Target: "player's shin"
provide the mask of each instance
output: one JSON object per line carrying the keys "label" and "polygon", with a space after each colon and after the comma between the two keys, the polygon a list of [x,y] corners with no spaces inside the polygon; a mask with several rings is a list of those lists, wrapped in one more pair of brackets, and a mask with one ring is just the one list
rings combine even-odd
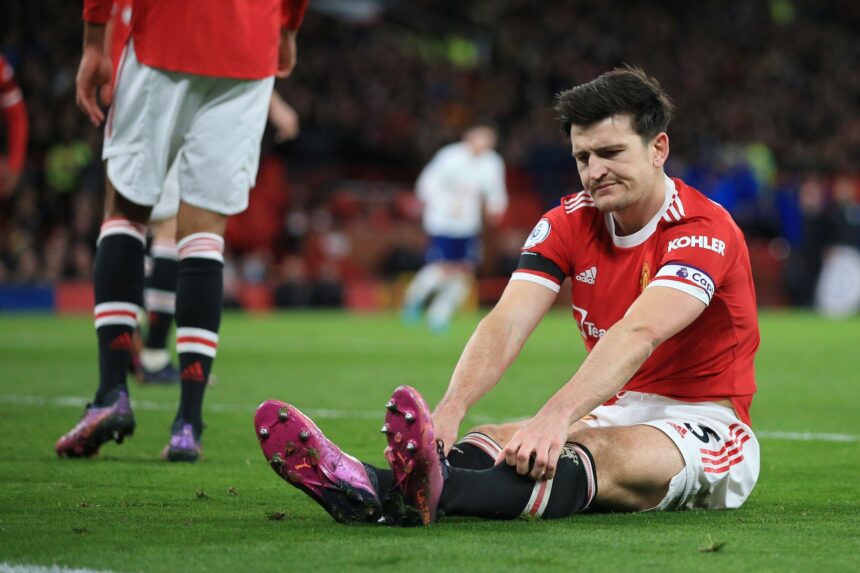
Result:
{"label": "player's shin", "polygon": [[592,457],[586,448],[579,444],[567,443],[564,448],[553,479],[535,481],[529,477],[517,474],[514,468],[503,463],[489,469],[480,471],[450,468],[440,502],[440,510],[447,515],[471,516],[492,519],[512,519],[519,516],[553,518],[567,517],[585,509],[595,497],[597,491],[596,474]]}
{"label": "player's shin", "polygon": [[176,295],[176,346],[180,364],[181,394],[176,421],[191,424],[198,437],[202,429],[202,410],[203,396],[218,344],[218,332],[220,324],[223,293],[223,238],[213,233],[195,233],[184,238],[178,243],[179,266]]}
{"label": "player's shin", "polygon": [[147,371],[158,371],[168,365],[170,356],[167,346],[167,339],[173,320],[175,309],[175,297],[178,268],[177,252],[175,242],[156,238],[151,249],[153,260],[152,271],[147,280],[144,299],[149,321],[144,348],[141,353],[141,360]]}
{"label": "player's shin", "polygon": [[116,217],[107,219],[102,223],[95,260],[94,277],[95,308],[94,312],[99,351],[99,386],[94,402],[96,406],[104,405],[106,399],[114,390],[126,388],[126,376],[132,343],[132,335],[137,323],[137,313],[142,302],[143,288],[144,226],[124,218]]}

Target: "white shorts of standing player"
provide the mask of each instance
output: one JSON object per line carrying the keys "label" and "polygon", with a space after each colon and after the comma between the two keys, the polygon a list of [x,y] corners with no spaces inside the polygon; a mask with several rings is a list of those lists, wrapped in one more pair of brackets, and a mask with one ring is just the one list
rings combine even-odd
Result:
{"label": "white shorts of standing player", "polygon": [[210,77],[155,69],[140,63],[135,56],[133,44],[129,42],[119,66],[114,100],[106,125],[103,158],[106,162],[108,177],[119,193],[134,203],[149,206],[157,205],[163,191],[169,168],[175,168],[179,199],[191,205],[225,215],[237,214],[247,207],[249,191],[255,181],[259,160],[261,143],[274,79],[244,80]]}
{"label": "white shorts of standing player", "polygon": [[167,173],[161,195],[152,210],[150,217],[150,221],[154,223],[158,223],[177,216],[180,199],[178,175],[178,166],[179,162],[177,158],[173,163]]}
{"label": "white shorts of standing player", "polygon": [[667,494],[654,510],[709,509],[727,509],[740,507],[750,494],[756,484],[760,469],[759,444],[751,428],[739,420],[731,408],[712,402],[684,402],[653,394],[634,392],[620,392],[616,404],[598,407],[584,422],[595,428],[619,426],[648,425],[661,430],[676,444],[685,461],[685,468],[672,478]]}

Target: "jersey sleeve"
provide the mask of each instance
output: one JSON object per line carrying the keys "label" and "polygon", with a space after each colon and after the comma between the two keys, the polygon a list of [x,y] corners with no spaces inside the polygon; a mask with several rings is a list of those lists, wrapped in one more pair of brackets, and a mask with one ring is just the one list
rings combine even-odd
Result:
{"label": "jersey sleeve", "polygon": [[309,0],[282,0],[282,27],[291,30],[298,30],[303,22],[304,15],[308,6]]}
{"label": "jersey sleeve", "polygon": [[571,274],[571,257],[569,251],[573,243],[566,215],[561,207],[557,207],[544,215],[531,232],[522,248],[517,270],[513,273],[511,280],[522,280],[537,283],[558,293],[565,278]]}
{"label": "jersey sleeve", "polygon": [[658,265],[658,269],[647,288],[664,287],[678,289],[696,298],[707,306],[723,283],[739,248],[738,242],[742,240],[740,234],[735,232],[735,228],[727,222],[707,220],[695,220],[673,227],[663,234],[658,252],[662,253]]}
{"label": "jersey sleeve", "polygon": [[105,24],[109,20],[112,10],[113,0],[84,0],[83,9],[83,20],[95,24]]}

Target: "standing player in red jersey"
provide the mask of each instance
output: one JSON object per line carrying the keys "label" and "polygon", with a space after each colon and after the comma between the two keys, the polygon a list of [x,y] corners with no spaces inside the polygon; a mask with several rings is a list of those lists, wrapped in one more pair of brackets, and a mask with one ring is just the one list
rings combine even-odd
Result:
{"label": "standing player in red jersey", "polygon": [[[172,363],[168,343],[168,336],[172,327],[175,310],[175,295],[178,267],[178,255],[176,247],[177,214],[179,209],[180,197],[178,178],[178,162],[174,160],[166,175],[163,189],[158,201],[152,209],[148,226],[152,238],[148,255],[151,264],[145,278],[144,307],[148,318],[145,329],[141,328],[142,336],[135,332],[130,370],[142,384],[167,384],[179,382],[181,371]],[[106,46],[111,56],[113,78],[116,82],[118,68],[131,35],[131,25],[133,13],[133,0],[114,0],[110,19],[106,28]],[[298,114],[273,90],[267,118],[275,126],[277,142],[292,139],[298,135]],[[214,375],[210,372],[210,384]]]}
{"label": "standing player in red jersey", "polygon": [[[568,516],[588,508],[618,511],[737,508],[754,488],[759,472],[759,446],[750,426],[749,409],[755,389],[753,358],[759,344],[754,288],[744,236],[724,209],[681,181],[665,176],[672,105],[657,81],[635,68],[617,69],[559,95],[557,109],[585,190],[565,198],[540,220],[525,243],[518,268],[497,305],[481,322],[465,348],[445,394],[432,415],[416,391],[402,386],[393,394],[383,431],[388,436],[391,471],[342,462],[338,480],[328,479],[325,495],[314,495],[313,479],[291,465],[296,453],[271,451],[273,445],[302,439],[327,459],[348,459],[294,408],[272,400],[259,407],[256,420],[264,452],[279,472],[339,517],[358,497],[363,508],[395,521],[403,517],[390,502],[401,498],[412,512],[412,523],[427,524],[446,514],[501,519],[527,515],[549,518]],[[469,409],[499,381],[556,298],[565,277],[571,277],[573,315],[589,353],[575,373],[530,420],[476,428],[455,444],[459,426]]]}
{"label": "standing player in red jersey", "polygon": [[0,158],[0,200],[9,196],[16,190],[24,166],[29,132],[29,126],[26,107],[21,90],[15,81],[13,69],[0,54],[0,105],[6,125],[7,141],[7,158]]}
{"label": "standing player in red jersey", "polygon": [[[77,77],[77,104],[96,126],[106,121],[103,156],[108,177],[103,221],[94,270],[95,320],[99,349],[99,385],[94,401],[78,424],[56,443],[59,456],[91,456],[110,438],[120,442],[135,429],[125,379],[132,337],[143,296],[144,231],[153,206],[158,202],[169,167],[177,162],[180,203],[177,224],[178,276],[176,292],[177,349],[181,374],[181,397],[164,457],[171,461],[197,461],[201,452],[203,394],[217,349],[223,287],[223,235],[228,216],[245,210],[258,166],[261,139],[275,76],[286,77],[296,62],[296,37],[308,0],[267,0],[250,3],[239,0],[190,0],[179,3],[154,0],[135,0],[130,39],[112,82],[111,59],[105,48],[105,25],[111,13],[113,0],[84,0],[84,50]],[[103,104],[112,104],[107,118],[97,102],[97,94]]]}

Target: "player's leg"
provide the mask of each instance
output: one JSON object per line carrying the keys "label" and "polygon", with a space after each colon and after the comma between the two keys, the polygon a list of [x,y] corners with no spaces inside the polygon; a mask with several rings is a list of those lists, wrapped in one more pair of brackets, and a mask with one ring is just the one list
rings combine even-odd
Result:
{"label": "player's leg", "polygon": [[174,109],[183,96],[177,89],[159,90],[153,83],[161,72],[138,63],[131,44],[127,50],[107,124],[103,152],[107,176],[104,218],[98,242],[94,272],[95,320],[99,349],[99,387],[93,404],[79,425],[57,443],[57,453],[63,455],[92,455],[106,438],[105,426],[118,419],[116,431],[110,431],[118,441],[134,428],[125,384],[132,338],[143,296],[144,239],[145,225],[161,191],[170,154],[155,152],[169,146],[173,115],[164,111]]}
{"label": "player's leg", "polygon": [[94,267],[95,323],[98,345],[99,369],[99,384],[92,405],[88,407],[83,419],[68,433],[59,439],[56,445],[58,455],[74,457],[95,455],[102,443],[111,439],[121,442],[125,436],[133,433],[134,421],[129,402],[126,380],[133,333],[137,323],[137,314],[142,302],[145,235],[145,223],[148,219],[150,207],[135,204],[118,193],[108,179],[106,186],[105,215],[98,241]]}
{"label": "player's leg", "polygon": [[175,310],[175,295],[178,272],[178,257],[176,245],[177,216],[173,216],[160,220],[154,220],[149,224],[153,234],[152,245],[150,251],[152,262],[151,271],[146,280],[144,299],[148,320],[143,347],[140,353],[140,359],[142,370],[142,382],[147,383],[171,383],[179,381],[179,372],[172,363],[167,341],[173,322]]}
{"label": "player's leg", "polygon": [[583,444],[592,454],[596,468],[596,477],[600,488],[594,503],[597,508],[615,511],[641,511],[657,507],[666,495],[673,478],[685,469],[685,460],[678,448],[664,432],[648,425],[635,425],[603,428],[582,428],[572,431],[570,440]]}
{"label": "player's leg", "polygon": [[203,397],[218,345],[223,295],[223,237],[228,216],[242,211],[247,207],[250,187],[254,184],[259,162],[260,146],[273,84],[273,78],[247,81],[206,78],[191,75],[192,86],[197,86],[200,103],[184,136],[178,156],[178,180],[181,200],[178,218],[177,244],[179,263],[176,293],[176,345],[180,366],[181,394],[170,442],[163,453],[167,460],[197,460],[201,451],[199,440],[203,429],[202,412]]}
{"label": "player's leg", "polygon": [[178,275],[176,283],[176,348],[179,359],[180,379],[180,399],[171,431],[171,440],[162,455],[170,461],[197,461],[201,451],[199,443],[203,429],[202,410],[204,393],[217,350],[223,295],[223,237],[227,216],[184,203],[180,205],[178,221]]}
{"label": "player's leg", "polygon": [[444,277],[437,294],[428,310],[428,326],[435,332],[440,333],[446,331],[454,314],[468,297],[480,256],[480,243],[478,237],[467,237],[463,238],[450,239],[447,250],[444,256]]}
{"label": "player's leg", "polygon": [[[672,478],[684,469],[685,461],[679,449],[665,433],[651,426],[641,425],[600,428],[592,428],[580,421],[571,426],[568,442],[581,444],[591,453],[596,470],[596,481],[601,485],[594,502],[595,507],[617,511],[638,511],[656,507],[665,496]],[[507,424],[479,426],[471,430],[490,437],[503,448],[520,427],[519,421]]]}
{"label": "player's leg", "polygon": [[420,395],[413,388],[401,387],[396,390],[387,406],[385,431],[389,445],[386,456],[394,473],[396,486],[402,492],[404,503],[414,511],[401,511],[396,517],[399,522],[409,525],[431,524],[440,515],[455,515],[499,519],[510,519],[523,515],[552,518],[569,516],[589,506],[598,491],[593,459],[586,446],[569,442],[563,450],[554,479],[536,481],[517,474],[515,468],[502,464],[481,471],[450,467],[435,440],[431,415]]}
{"label": "player's leg", "polygon": [[178,256],[176,248],[177,220],[179,205],[178,159],[174,161],[166,175],[161,195],[151,214],[150,227],[153,237],[150,253],[152,262],[151,271],[146,280],[144,300],[147,312],[148,322],[143,347],[140,353],[140,380],[145,383],[171,383],[179,381],[179,372],[172,363],[167,341],[171,328],[175,311],[175,295],[178,270]]}
{"label": "player's leg", "polygon": [[410,323],[414,322],[420,317],[423,307],[427,300],[439,287],[444,281],[445,273],[441,264],[437,263],[428,263],[419,270],[408,286],[405,293],[402,311],[402,316],[404,321]]}
{"label": "player's leg", "polygon": [[429,327],[435,332],[440,333],[446,331],[454,315],[468,297],[472,283],[473,272],[471,267],[467,264],[450,263],[445,265],[445,270],[443,282],[438,289],[438,293],[428,309],[427,318]]}

